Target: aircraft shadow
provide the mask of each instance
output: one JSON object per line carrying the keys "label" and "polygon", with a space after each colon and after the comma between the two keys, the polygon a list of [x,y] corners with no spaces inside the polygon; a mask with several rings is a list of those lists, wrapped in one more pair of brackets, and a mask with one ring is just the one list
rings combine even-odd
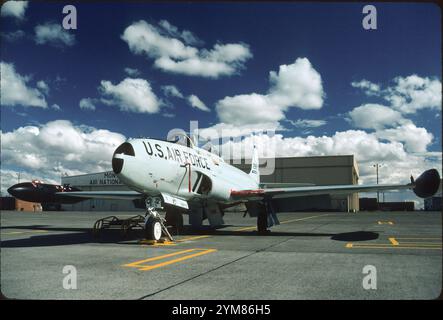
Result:
{"label": "aircraft shadow", "polygon": [[[92,232],[91,228],[68,228],[50,227],[43,225],[34,225],[32,226],[17,226],[1,227],[2,230],[9,229],[15,229],[35,231],[41,230],[42,231],[67,232],[59,234],[44,234],[32,235],[26,238],[15,239],[7,240],[3,235],[0,245],[1,248],[38,247],[55,246],[74,245],[76,244],[109,243],[125,245],[139,245],[138,240],[143,239],[143,230],[133,230],[124,235],[118,230],[105,230],[101,232],[99,236],[94,236]],[[198,230],[191,229],[188,225],[180,231],[179,236],[196,236],[200,235],[223,236],[236,236],[247,237],[254,236],[277,237],[285,236],[292,237],[330,237],[331,240],[349,242],[366,241],[378,239],[379,233],[368,231],[361,231],[341,233],[318,233],[282,232],[274,231],[264,235],[260,235],[255,231],[246,231],[222,230],[229,226],[226,225],[218,228],[204,227]]]}

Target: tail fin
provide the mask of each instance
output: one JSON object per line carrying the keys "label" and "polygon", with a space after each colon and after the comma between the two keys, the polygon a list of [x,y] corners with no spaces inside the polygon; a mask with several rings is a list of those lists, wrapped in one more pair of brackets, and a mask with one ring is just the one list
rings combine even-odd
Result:
{"label": "tail fin", "polygon": [[249,175],[257,184],[260,183],[259,161],[258,152],[258,151],[255,145],[254,146],[252,160],[251,165],[251,169]]}

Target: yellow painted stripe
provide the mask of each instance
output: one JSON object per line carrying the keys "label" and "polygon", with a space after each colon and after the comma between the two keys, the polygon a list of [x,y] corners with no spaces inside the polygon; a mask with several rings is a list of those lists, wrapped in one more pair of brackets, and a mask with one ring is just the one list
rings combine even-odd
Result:
{"label": "yellow painted stripe", "polygon": [[199,256],[207,254],[213,252],[218,251],[215,249],[207,249],[207,250],[199,252],[194,254],[188,255],[175,259],[167,261],[154,265],[140,268],[141,271],[147,271],[158,268],[176,263],[193,258]]}
{"label": "yellow painted stripe", "polygon": [[144,246],[148,246],[146,245],[153,246],[162,246],[175,245],[175,243],[171,241],[168,240],[164,241],[146,240],[141,240],[138,242]]}
{"label": "yellow painted stripe", "polygon": [[186,249],[188,250],[184,250],[176,252],[163,255],[146,259],[137,261],[125,265],[123,266],[130,267],[136,267],[141,264],[147,262],[159,260],[170,257],[194,251],[196,249]]}
{"label": "yellow painted stripe", "polygon": [[393,244],[391,245],[398,246],[399,245],[398,240],[397,242],[395,238],[389,238],[389,241]]}
{"label": "yellow painted stripe", "polygon": [[353,244],[352,243],[348,243],[347,245],[346,243],[346,248],[352,248],[353,246]]}
{"label": "yellow painted stripe", "polygon": [[211,237],[212,236],[207,235],[203,235],[201,236],[195,236],[182,239],[176,240],[176,242],[185,242],[187,241],[199,239]]}
{"label": "yellow painted stripe", "polygon": [[382,246],[391,247],[394,245],[390,244],[376,243],[370,243],[366,244],[353,244],[354,247],[358,246],[363,247],[368,246],[372,246],[376,245],[377,246]]}

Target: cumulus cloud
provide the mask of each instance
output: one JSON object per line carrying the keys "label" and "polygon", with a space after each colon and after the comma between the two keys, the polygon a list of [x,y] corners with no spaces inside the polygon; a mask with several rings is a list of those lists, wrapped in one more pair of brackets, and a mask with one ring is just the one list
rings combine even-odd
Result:
{"label": "cumulus cloud", "polygon": [[131,77],[136,77],[140,75],[140,71],[138,69],[134,68],[132,68],[126,67],[124,70],[127,75]]}
{"label": "cumulus cloud", "polygon": [[210,109],[195,95],[190,95],[187,99],[189,104],[193,107],[206,112],[210,112]]}
{"label": "cumulus cloud", "polygon": [[386,90],[386,94],[385,99],[391,103],[392,107],[400,111],[400,112],[410,114],[425,108],[441,110],[442,98],[442,89],[441,80],[429,78],[427,77],[423,78],[416,75],[412,75],[407,77],[396,77],[394,80],[394,86],[390,87]]}
{"label": "cumulus cloud", "polygon": [[299,119],[295,121],[291,120],[288,121],[294,126],[300,128],[314,128],[326,125],[327,122],[324,120],[317,120],[303,119]]}
{"label": "cumulus cloud", "polygon": [[271,86],[267,94],[252,93],[223,98],[216,103],[216,108],[218,116],[221,122],[238,125],[275,122],[279,121],[285,118],[284,112],[290,107],[297,107],[303,109],[318,109],[322,107],[325,94],[323,90],[320,74],[314,69],[307,58],[298,58],[293,64],[287,65],[281,65],[278,72],[270,71],[270,80]]}
{"label": "cumulus cloud", "polygon": [[7,41],[12,42],[16,41],[24,37],[25,36],[25,32],[21,30],[15,30],[17,31],[6,32],[2,32],[1,35],[2,38]]}
{"label": "cumulus cloud", "polygon": [[47,85],[43,81],[39,81],[36,88],[29,87],[30,77],[28,76],[23,76],[16,72],[14,65],[11,63],[1,62],[1,106],[13,106],[17,105],[47,108],[47,103],[44,94],[48,89]]}
{"label": "cumulus cloud", "polygon": [[355,108],[348,113],[351,123],[355,126],[359,128],[370,129],[382,129],[386,127],[391,127],[409,122],[411,121],[404,119],[401,113],[386,106],[381,105],[377,104],[365,104]]}
{"label": "cumulus cloud", "polygon": [[42,177],[44,181],[50,179],[58,181],[61,174],[71,175],[111,170],[112,153],[118,145],[125,141],[125,137],[118,133],[86,126],[76,126],[66,120],[55,120],[39,126],[29,126],[21,127],[9,132],[1,132],[2,146],[1,160],[2,164],[2,181],[3,179],[3,170],[13,170],[10,168],[16,168],[29,173],[30,178]]}
{"label": "cumulus cloud", "polygon": [[216,108],[218,116],[221,122],[225,123],[238,125],[262,123],[267,122],[274,122],[282,120],[285,116],[280,106],[272,103],[266,95],[251,93],[253,94],[239,95],[231,97],[226,97],[216,103]]}
{"label": "cumulus cloud", "polygon": [[352,82],[351,85],[352,87],[363,89],[366,95],[370,96],[374,95],[378,95],[380,92],[380,85],[373,83],[367,80],[363,79],[363,80],[356,82]]}
{"label": "cumulus cloud", "polygon": [[199,45],[203,43],[203,41],[199,39],[198,38],[195,34],[188,30],[179,31],[179,29],[175,26],[170,23],[166,20],[160,20],[158,24],[167,34],[173,37],[177,38],[181,38],[186,44],[193,45]]}
{"label": "cumulus cloud", "polygon": [[245,137],[254,134],[269,132],[269,134],[273,134],[276,130],[286,130],[277,122],[270,122],[264,123],[242,125],[238,125],[222,123],[219,123],[207,128],[199,128],[198,132],[194,132],[194,134],[198,134],[203,140],[214,140]]}
{"label": "cumulus cloud", "polygon": [[182,94],[176,86],[172,85],[164,85],[166,86],[162,86],[162,90],[165,95],[169,97],[184,98],[183,94]]}
{"label": "cumulus cloud", "polygon": [[57,47],[72,46],[75,44],[75,36],[64,29],[63,29],[61,25],[56,23],[51,23],[47,23],[42,25],[37,25],[35,28],[35,42],[40,45],[45,44],[49,44]]}
{"label": "cumulus cloud", "polygon": [[1,16],[8,17],[6,16],[14,17],[20,20],[24,18],[25,12],[28,5],[28,1],[8,1],[1,5]]}
{"label": "cumulus cloud", "polygon": [[198,109],[202,111],[210,112],[210,110],[200,99],[200,98],[193,94],[190,95],[186,97],[183,94],[176,86],[172,85],[166,85],[161,88],[163,92],[166,97],[172,97],[176,98],[185,99],[188,104],[194,108]]}
{"label": "cumulus cloud", "polygon": [[102,80],[99,90],[104,97],[100,100],[105,104],[118,106],[123,111],[128,111],[142,113],[157,113],[160,109],[160,102],[152,90],[149,82],[143,79],[137,79],[127,78],[115,85],[108,81]]}
{"label": "cumulus cloud", "polygon": [[47,83],[45,81],[41,80],[36,83],[37,87],[38,88],[46,95],[50,94],[49,93],[49,87]]}
{"label": "cumulus cloud", "polygon": [[279,68],[279,72],[271,71],[270,76],[271,88],[268,95],[270,100],[283,108],[292,106],[304,109],[320,109],[323,105],[323,101],[325,94],[323,90],[321,76],[312,66],[310,62],[307,58],[298,58],[292,65],[281,65]]}
{"label": "cumulus cloud", "polygon": [[79,106],[81,109],[90,110],[94,111],[96,109],[95,104],[95,99],[88,98],[84,98],[80,100],[79,105]]}
{"label": "cumulus cloud", "polygon": [[416,127],[413,123],[409,123],[398,127],[392,128],[376,131],[375,135],[380,138],[385,139],[391,141],[397,141],[404,142],[405,147],[408,152],[424,152],[427,150],[427,146],[432,142],[433,135],[423,128]]}
{"label": "cumulus cloud", "polygon": [[[315,136],[286,138],[279,134],[268,136],[264,134],[247,137],[240,141],[230,141],[224,144],[220,148],[222,156],[229,155],[240,155],[244,158],[251,158],[253,146],[257,146],[261,157],[268,157],[272,155],[279,157],[310,156],[341,155],[354,155],[357,161],[360,177],[359,183],[375,183],[376,177],[372,164],[377,163],[383,164],[383,171],[380,175],[380,183],[408,183],[410,175],[417,176],[427,169],[435,168],[442,172],[441,157],[441,152],[432,154],[428,152],[420,153],[410,153],[406,145],[397,141],[387,141],[380,138],[374,133],[370,133],[360,130],[337,131],[333,136]],[[413,194],[409,193],[409,197],[415,199]]]}
{"label": "cumulus cloud", "polygon": [[437,78],[423,77],[414,74],[406,77],[402,77],[400,76],[393,79],[391,85],[390,85],[383,89],[378,85],[366,80],[351,83],[352,86],[363,89],[366,95],[375,95],[379,96],[390,103],[390,107],[404,114],[411,114],[415,113],[419,110],[427,108],[437,110],[441,110],[442,97],[441,93],[442,89],[441,81]]}
{"label": "cumulus cloud", "polygon": [[[132,24],[125,29],[121,37],[128,45],[131,52],[141,55],[145,55],[154,60],[154,66],[166,72],[211,78],[217,78],[221,76],[228,76],[234,74],[244,67],[245,61],[252,57],[249,47],[245,44],[216,44],[211,50],[201,49],[188,45],[189,42],[184,43],[179,38],[183,39],[183,33],[180,33],[176,27],[172,26],[169,22],[162,20],[161,25],[162,29],[159,28],[142,20]],[[190,39],[189,33],[185,33],[189,39]]]}

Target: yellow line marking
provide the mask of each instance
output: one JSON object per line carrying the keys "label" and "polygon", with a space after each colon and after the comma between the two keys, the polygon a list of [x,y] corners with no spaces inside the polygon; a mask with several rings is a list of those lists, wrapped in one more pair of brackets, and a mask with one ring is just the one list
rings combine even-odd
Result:
{"label": "yellow line marking", "polygon": [[176,242],[185,242],[187,241],[199,239],[211,237],[212,236],[207,235],[203,235],[201,236],[197,236],[189,237],[182,239],[176,240]]}
{"label": "yellow line marking", "polygon": [[213,252],[218,251],[215,249],[207,249],[207,250],[196,253],[172,260],[161,263],[154,265],[145,267],[140,269],[142,271],[147,271],[161,267],[176,263],[193,258],[199,256],[207,254]]}
{"label": "yellow line marking", "polygon": [[345,248],[355,248],[376,249],[389,249],[393,248],[402,249],[434,249],[441,250],[441,243],[437,243],[411,242],[403,242],[399,243],[396,238],[390,237],[392,238],[388,238],[390,244],[380,244],[376,243],[360,244],[356,244],[350,243],[346,244]]}
{"label": "yellow line marking", "polygon": [[186,249],[188,250],[184,250],[176,252],[163,255],[146,259],[137,261],[125,265],[123,266],[130,267],[136,267],[141,264],[147,262],[159,260],[173,256],[174,256],[182,254],[196,250],[194,249]]}
{"label": "yellow line marking", "polygon": [[[218,251],[215,249],[189,249],[181,251],[163,255],[142,260],[123,265],[125,267],[133,267],[138,268],[142,271],[147,271],[161,267],[179,262],[193,258],[199,256],[213,252]],[[199,252],[188,255],[175,259],[163,262],[153,265],[144,265],[146,262],[150,262],[160,260],[171,257],[188,253],[196,251],[201,251]]]}
{"label": "yellow line marking", "polygon": [[395,245],[391,244],[375,243],[364,243],[360,244],[353,244],[353,247],[358,247],[356,246],[363,247],[370,246],[374,246],[374,245],[382,247],[382,246],[385,247],[392,247]]}
{"label": "yellow line marking", "polygon": [[175,245],[175,243],[171,241],[167,240],[162,241],[150,240],[143,239],[138,242],[143,245],[158,246],[162,246]]}
{"label": "yellow line marking", "polygon": [[45,233],[49,231],[45,230],[35,230],[33,231],[15,231],[11,232],[1,233],[1,235],[9,235],[18,234],[35,233]]}

